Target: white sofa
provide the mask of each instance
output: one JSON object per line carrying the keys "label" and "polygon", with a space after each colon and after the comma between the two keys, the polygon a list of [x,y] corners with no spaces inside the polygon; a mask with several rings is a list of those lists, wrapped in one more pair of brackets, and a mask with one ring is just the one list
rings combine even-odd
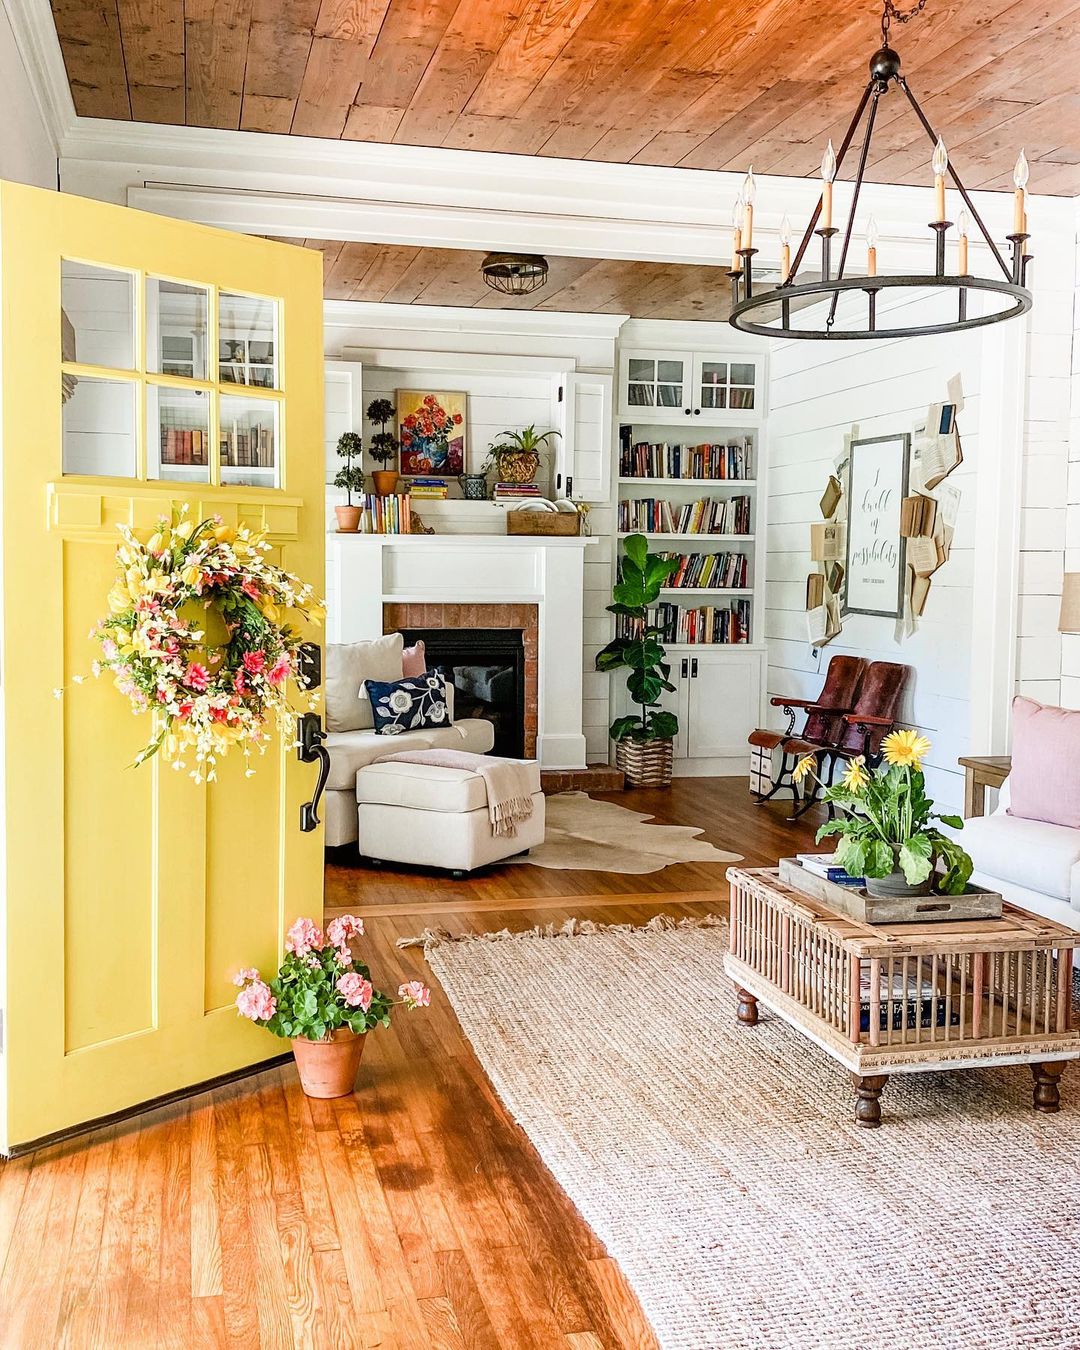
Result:
{"label": "white sofa", "polygon": [[956,837],[975,863],[974,881],[1000,892],[1007,901],[1080,931],[1080,829],[1008,815],[1009,787],[1007,779],[1000,792],[993,814],[967,819]]}
{"label": "white sofa", "polygon": [[453,687],[446,688],[451,725],[392,736],[379,735],[373,730],[370,706],[362,687],[363,679],[392,680],[402,679],[401,634],[394,634],[372,642],[327,648],[327,675],[325,687],[327,738],[325,743],[330,757],[330,770],[324,799],[325,845],[332,847],[358,842],[358,830],[356,777],[359,769],[384,755],[400,751],[436,748],[450,748],[484,754],[493,749],[495,729],[490,721],[472,718],[453,723]]}

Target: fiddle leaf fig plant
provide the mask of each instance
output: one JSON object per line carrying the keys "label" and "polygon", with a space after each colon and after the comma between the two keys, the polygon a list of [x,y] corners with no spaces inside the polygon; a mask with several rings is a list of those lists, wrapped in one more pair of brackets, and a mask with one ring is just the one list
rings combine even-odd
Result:
{"label": "fiddle leaf fig plant", "polygon": [[662,694],[676,689],[669,679],[670,669],[665,649],[659,640],[662,630],[649,624],[649,608],[656,604],[665,581],[678,567],[678,559],[666,559],[649,551],[645,535],[635,534],[626,539],[619,577],[613,589],[613,603],[607,607],[610,612],[627,620],[628,636],[616,638],[598,653],[595,666],[601,673],[628,668],[627,689],[641,711],[616,718],[611,725],[610,734],[616,742],[629,739],[639,742],[671,739],[679,732],[677,715],[659,707]]}

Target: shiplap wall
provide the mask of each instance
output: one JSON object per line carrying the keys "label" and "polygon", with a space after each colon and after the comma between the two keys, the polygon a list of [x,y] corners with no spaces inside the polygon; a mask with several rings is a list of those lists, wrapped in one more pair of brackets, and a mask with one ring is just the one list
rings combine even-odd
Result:
{"label": "shiplap wall", "polygon": [[[1069,413],[1067,503],[1065,509],[1065,540],[1064,571],[1080,572],[1080,198],[1076,204],[1075,277],[1069,388],[1070,402]],[[1071,708],[1080,708],[1080,635],[1066,634],[1061,637],[1061,704]],[[1051,603],[1055,619],[1057,608]]]}
{"label": "shiplap wall", "polygon": [[[332,302],[326,305],[325,352],[330,359],[344,356],[362,361],[362,351],[423,349],[432,352],[564,359],[580,372],[615,373],[615,322],[609,335],[583,330],[570,314],[561,332],[554,316],[542,315],[534,322],[527,310],[516,316],[517,331],[494,331],[489,325],[506,320],[493,311],[447,310],[431,312],[429,326],[423,328],[413,307]],[[402,387],[465,389],[469,394],[470,436],[467,451],[469,467],[480,467],[490,441],[503,430],[535,423],[542,429],[553,424],[549,375],[523,371],[490,374],[417,372],[370,366],[363,369],[363,407],[375,396]],[[610,638],[611,618],[606,612],[613,576],[615,513],[610,502],[592,507],[589,524],[597,541],[586,550],[583,647],[583,728],[589,762],[604,762],[608,759],[609,677],[594,671],[595,655]],[[424,502],[418,510],[439,533],[505,533],[502,512],[490,504]],[[340,462],[332,454],[328,419],[327,452],[328,481]],[[328,504],[343,500],[343,494],[328,489]]]}
{"label": "shiplap wall", "polygon": [[[957,756],[968,752],[971,621],[973,598],[975,476],[979,442],[981,339],[978,333],[876,343],[779,343],[772,351],[767,554],[766,633],[769,649],[769,695],[814,696],[820,689],[830,656],[841,652],[913,666],[902,707],[903,723],[923,730],[934,745],[927,767],[928,786],[938,800],[957,806],[962,799],[962,779],[956,768]],[[900,644],[894,640],[894,620],[866,615],[848,615],[841,635],[815,655],[806,641],[805,578],[809,569],[809,525],[820,518],[819,500],[846,433],[857,423],[861,437],[912,431],[930,402],[945,399],[947,378],[960,372],[966,403],[960,422],[965,460],[951,478],[963,495],[949,562],[937,573],[916,635]],[[775,725],[785,725],[779,709],[770,710]]]}

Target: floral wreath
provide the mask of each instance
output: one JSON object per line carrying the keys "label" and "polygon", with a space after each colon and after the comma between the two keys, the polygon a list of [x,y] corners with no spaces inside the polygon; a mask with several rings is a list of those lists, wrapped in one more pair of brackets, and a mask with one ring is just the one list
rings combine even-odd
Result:
{"label": "floral wreath", "polygon": [[267,560],[267,532],[225,525],[219,516],[194,524],[185,505],[159,520],[155,531],[144,544],[126,525],[119,528],[124,541],[117,550],[118,577],[107,596],[111,613],[90,632],[101,642],[102,658],[91,666],[94,676],[111,671],[116,687],[130,699],[133,712],[155,714],[155,731],[134,762],[139,765],[159,752],[178,770],[192,750],[196,761],[190,775],[198,782],[215,780],[218,757],[237,744],[247,759],[255,749],[264,754],[270,739],[268,723],[275,721],[282,735],[294,739],[289,684],[307,694],[309,710],[318,704],[300,667],[301,635],[282,620],[284,611],[318,623],[326,614],[312,587]]}

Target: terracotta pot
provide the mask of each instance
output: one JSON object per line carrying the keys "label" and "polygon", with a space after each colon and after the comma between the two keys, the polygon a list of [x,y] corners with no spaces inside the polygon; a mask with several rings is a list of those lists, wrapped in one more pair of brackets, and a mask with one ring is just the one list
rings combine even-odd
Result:
{"label": "terracotta pot", "polygon": [[333,1032],[330,1039],[319,1041],[302,1038],[292,1039],[291,1044],[303,1092],[309,1097],[323,1099],[347,1096],[353,1091],[367,1035],[359,1035],[344,1027]]}
{"label": "terracotta pot", "polygon": [[399,479],[399,473],[395,470],[377,470],[372,473],[372,479],[377,495],[384,496],[394,495]]}
{"label": "terracotta pot", "polygon": [[335,506],[334,510],[338,524],[338,532],[358,532],[361,514],[361,508],[356,506]]}
{"label": "terracotta pot", "polygon": [[673,765],[673,742],[670,738],[639,742],[628,738],[616,742],[616,766],[623,772],[627,786],[638,787],[667,787],[671,785]]}

